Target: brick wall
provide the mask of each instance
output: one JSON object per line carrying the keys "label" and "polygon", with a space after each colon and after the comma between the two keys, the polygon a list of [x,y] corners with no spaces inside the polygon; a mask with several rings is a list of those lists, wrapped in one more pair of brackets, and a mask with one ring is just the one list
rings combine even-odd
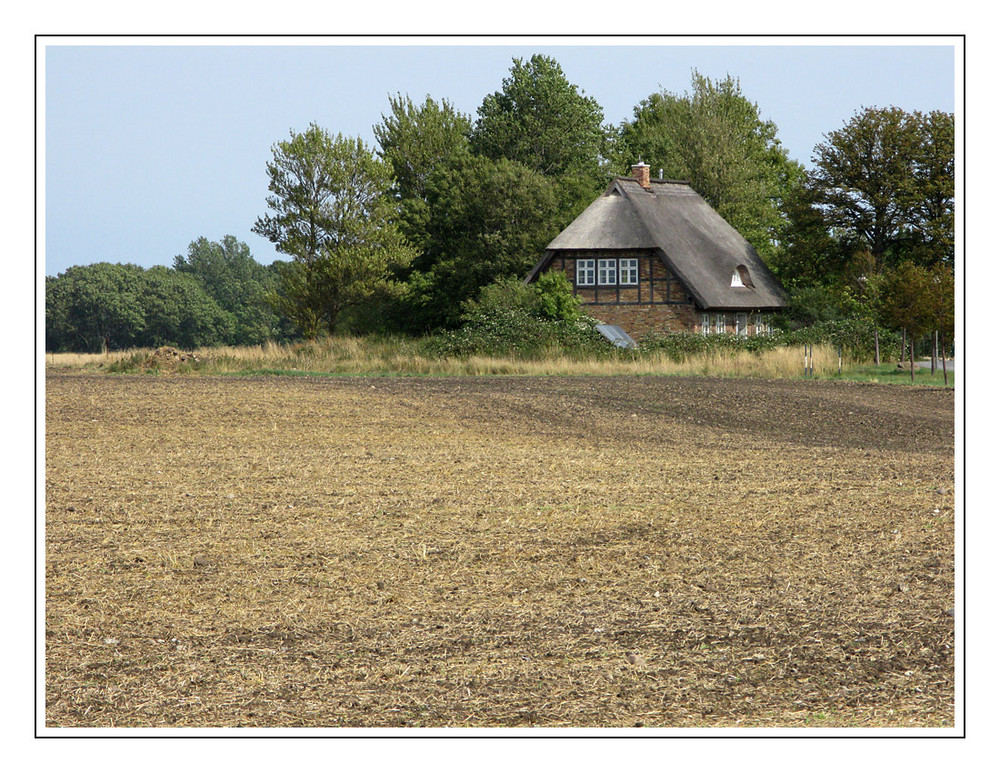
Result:
{"label": "brick wall", "polygon": [[636,340],[651,333],[662,334],[674,332],[700,332],[700,314],[693,304],[659,304],[637,305],[595,304],[582,307],[584,313],[608,324],[618,325]]}

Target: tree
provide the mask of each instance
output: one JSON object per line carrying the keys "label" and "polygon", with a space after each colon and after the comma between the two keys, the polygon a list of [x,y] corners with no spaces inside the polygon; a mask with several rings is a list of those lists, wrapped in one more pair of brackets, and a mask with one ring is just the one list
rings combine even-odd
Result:
{"label": "tree", "polygon": [[277,310],[292,319],[309,338],[324,329],[333,333],[341,313],[391,286],[392,267],[408,263],[415,253],[393,221],[399,207],[387,194],[392,182],[390,164],[375,158],[362,139],[333,136],[313,123],[307,130],[273,146],[273,159],[267,166],[270,194],[265,201],[272,212],[259,217],[252,230],[270,240],[279,251],[292,257],[292,261],[279,267],[279,289],[270,297]]}
{"label": "tree", "polygon": [[917,130],[919,137],[914,165],[918,194],[913,203],[911,221],[912,233],[919,234],[919,241],[910,252],[923,265],[941,263],[954,265],[954,114],[933,111],[925,115],[919,114]]}
{"label": "tree", "polygon": [[942,113],[907,113],[898,107],[867,108],[858,113],[841,129],[825,135],[826,141],[817,145],[813,161],[816,168],[809,174],[809,183],[828,228],[849,231],[872,253],[878,273],[908,260],[927,266],[937,262],[953,262],[954,150],[953,115]]}
{"label": "tree", "polygon": [[126,348],[137,344],[145,326],[143,269],[135,265],[103,262],[84,266],[75,266],[56,276],[46,278],[46,349],[53,351],[80,351],[95,352]]}
{"label": "tree", "polygon": [[379,145],[379,157],[391,165],[395,181],[393,190],[402,199],[425,197],[427,180],[432,173],[451,158],[469,151],[468,136],[471,130],[471,119],[446,100],[437,103],[429,96],[417,107],[410,98],[398,94],[390,99],[390,113],[382,116],[382,121],[372,128]]}
{"label": "tree", "polygon": [[169,345],[188,349],[225,344],[231,340],[236,320],[233,314],[224,311],[193,276],[162,266],[154,266],[143,273],[142,303],[145,324],[139,341],[140,345],[154,347]]}
{"label": "tree", "polygon": [[761,118],[759,107],[744,96],[738,80],[730,76],[715,82],[693,70],[691,91],[680,96],[665,90],[652,94],[634,109],[634,119],[621,127],[621,143],[633,162],[640,158],[654,169],[663,168],[665,177],[685,180],[770,262],[774,254],[774,239],[783,222],[781,204],[794,189],[802,169],[787,157],[787,151],[779,144],[775,123]]}
{"label": "tree", "polygon": [[197,280],[206,293],[225,311],[234,317],[229,345],[255,345],[280,335],[281,322],[266,301],[266,296],[276,288],[272,272],[254,260],[247,244],[227,234],[218,243],[201,237],[190,243],[186,256],[176,255],[173,265],[174,269]]}
{"label": "tree", "polygon": [[391,194],[399,201],[399,225],[406,238],[417,247],[423,248],[429,220],[432,216],[427,201],[427,184],[431,174],[470,152],[468,136],[471,129],[471,120],[443,99],[440,104],[428,97],[417,107],[409,97],[390,97],[390,113],[382,115],[382,121],[372,128],[379,145],[379,157],[392,166],[394,181]]}
{"label": "tree", "polygon": [[[912,261],[905,261],[885,274],[882,290],[882,311],[885,321],[891,326],[904,329],[914,343],[920,338],[933,330],[940,312],[940,307],[934,279],[935,274],[929,269],[915,265]],[[913,374],[914,347],[910,344],[911,379]]]}
{"label": "tree", "polygon": [[782,204],[784,219],[776,231],[777,243],[771,254],[769,266],[787,289],[823,286],[841,286],[852,257],[863,246],[853,235],[842,230],[831,230],[824,217],[811,190],[803,184],[794,184],[788,192]]}
{"label": "tree", "polygon": [[135,346],[154,347],[168,344],[188,348],[225,344],[231,339],[234,316],[220,308],[192,275],[161,266],[146,269],[130,264],[100,263],[69,268],[65,273],[46,279],[46,347],[53,351],[104,351]]}
{"label": "tree", "polygon": [[603,125],[603,110],[595,99],[587,96],[568,80],[558,62],[552,58],[537,54],[526,61],[515,58],[508,77],[503,80],[502,89],[486,97],[477,111],[478,116],[470,138],[472,151],[494,160],[505,159],[519,163],[542,175],[557,178],[560,206],[567,224],[606,183],[608,174],[603,159],[611,130]]}
{"label": "tree", "polygon": [[414,331],[459,324],[462,303],[476,297],[480,288],[504,277],[522,278],[540,256],[545,246],[559,231],[555,184],[539,173],[507,159],[494,160],[470,155],[461,162],[432,174],[427,187],[428,203],[434,215],[428,224],[424,253],[415,261],[403,302],[406,317]]}
{"label": "tree", "polygon": [[954,342],[955,282],[955,277],[949,267],[943,264],[938,264],[931,269],[930,286],[932,300],[931,323],[934,330],[939,331],[943,342]]}

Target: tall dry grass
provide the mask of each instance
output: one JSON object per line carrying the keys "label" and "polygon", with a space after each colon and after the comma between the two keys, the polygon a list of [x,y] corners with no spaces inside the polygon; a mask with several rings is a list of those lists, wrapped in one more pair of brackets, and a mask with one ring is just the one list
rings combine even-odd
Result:
{"label": "tall dry grass", "polygon": [[153,351],[148,349],[127,349],[129,350],[112,351],[105,353],[74,353],[70,352],[60,353],[45,352],[45,364],[47,368],[62,369],[100,369],[120,362],[141,353]]}
{"label": "tall dry grass", "polygon": [[[663,352],[621,352],[618,356],[595,358],[570,357],[555,351],[536,359],[478,356],[441,358],[427,355],[416,340],[354,337],[335,337],[291,344],[269,343],[257,346],[203,348],[195,351],[198,362],[191,370],[206,374],[259,372],[357,374],[402,374],[452,376],[473,375],[694,375],[763,378],[797,378],[803,375],[803,351],[799,348],[782,348],[760,353],[726,352],[692,355],[677,363]],[[55,369],[101,370],[132,358],[138,359],[151,350],[130,350],[105,354],[46,354],[46,366]],[[836,375],[838,367],[837,351],[831,346],[814,346],[812,371],[817,378]]]}

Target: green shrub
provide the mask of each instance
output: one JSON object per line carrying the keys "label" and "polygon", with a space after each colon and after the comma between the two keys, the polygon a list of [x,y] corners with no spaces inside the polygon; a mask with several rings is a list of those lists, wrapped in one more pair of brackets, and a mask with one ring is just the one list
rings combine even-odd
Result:
{"label": "green shrub", "polygon": [[707,335],[690,332],[679,332],[669,334],[645,336],[639,343],[640,352],[658,352],[667,354],[674,362],[679,362],[690,356],[709,353],[728,351],[738,351],[759,352],[769,350],[781,345],[780,335],[746,337],[728,333]]}
{"label": "green shrub", "polygon": [[575,321],[543,319],[520,308],[500,308],[470,316],[461,328],[441,333],[426,340],[425,347],[429,355],[460,357],[474,355],[504,357],[510,356],[529,357],[549,356],[560,353],[575,356],[598,356],[609,353],[613,348],[594,328],[595,321],[583,317]]}
{"label": "green shrub", "polygon": [[[822,322],[796,330],[777,334],[777,338],[787,346],[824,343],[843,348],[845,355],[857,360],[873,359],[875,350],[875,336],[876,326],[870,321],[859,319],[842,319]],[[896,356],[901,346],[901,336],[899,332],[878,327],[879,345],[882,359],[888,359]]]}
{"label": "green shrub", "polygon": [[[844,355],[857,360],[873,359],[874,355],[875,325],[863,320],[852,319],[822,322],[790,331],[777,331],[769,335],[755,336],[737,336],[733,334],[705,334],[686,332],[647,336],[640,341],[640,352],[664,352],[673,360],[679,362],[692,355],[719,352],[731,352],[744,351],[753,353],[767,351],[783,346],[802,346],[806,344],[826,344],[843,347]],[[879,328],[879,343],[883,359],[894,356],[893,351],[898,351],[901,344],[899,332]]]}
{"label": "green shrub", "polygon": [[546,319],[556,320],[575,321],[581,317],[580,298],[574,292],[573,286],[565,273],[553,270],[545,273],[539,277],[533,286],[538,298],[540,312]]}
{"label": "green shrub", "polygon": [[481,288],[476,300],[462,303],[462,322],[469,322],[479,318],[487,317],[510,310],[520,310],[532,316],[541,315],[539,294],[533,288],[514,278],[504,278]]}

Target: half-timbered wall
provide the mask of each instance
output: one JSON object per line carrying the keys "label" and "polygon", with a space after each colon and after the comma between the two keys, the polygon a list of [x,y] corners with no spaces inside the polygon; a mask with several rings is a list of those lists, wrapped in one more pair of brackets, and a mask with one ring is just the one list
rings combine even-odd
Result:
{"label": "half-timbered wall", "polygon": [[[640,337],[648,334],[700,330],[700,317],[692,299],[683,285],[667,268],[653,250],[562,250],[553,255],[544,271],[557,270],[565,273],[581,300],[582,309],[585,313],[606,323],[618,325],[634,336]],[[619,270],[614,284],[599,284],[598,261],[602,259],[624,259],[637,259],[637,283],[624,284]],[[594,260],[594,284],[582,284],[578,282],[577,260]]]}
{"label": "half-timbered wall", "polygon": [[[541,271],[557,270],[565,273],[580,298],[583,312],[606,323],[618,325],[635,338],[651,334],[663,334],[675,332],[692,332],[710,334],[760,335],[770,332],[770,315],[742,310],[714,309],[707,312],[698,308],[684,286],[669,270],[654,250],[560,250],[555,253]],[[623,258],[637,261],[636,283],[623,282],[620,269],[613,284],[601,284],[599,261],[615,259],[619,268]],[[577,262],[592,261],[592,283],[580,283]]]}

